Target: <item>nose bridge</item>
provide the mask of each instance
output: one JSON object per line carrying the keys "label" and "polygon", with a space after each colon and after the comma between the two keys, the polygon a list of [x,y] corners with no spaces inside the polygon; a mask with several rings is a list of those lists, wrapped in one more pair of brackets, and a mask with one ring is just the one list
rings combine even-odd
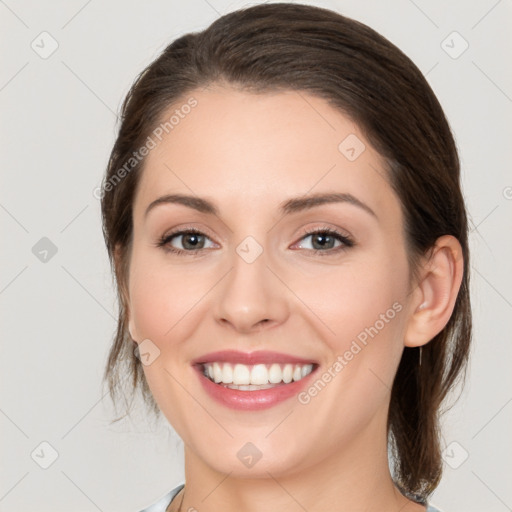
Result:
{"label": "nose bridge", "polygon": [[217,321],[231,324],[236,329],[242,331],[249,331],[263,324],[269,325],[282,322],[287,314],[286,299],[282,286],[267,266],[269,260],[266,248],[254,236],[246,236],[234,249],[231,258],[230,265],[231,269],[219,291],[219,295],[216,300],[215,313]]}

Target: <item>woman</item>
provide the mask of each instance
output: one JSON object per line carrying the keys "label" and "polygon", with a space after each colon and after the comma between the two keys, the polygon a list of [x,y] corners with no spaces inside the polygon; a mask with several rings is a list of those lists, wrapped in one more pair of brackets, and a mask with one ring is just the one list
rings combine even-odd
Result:
{"label": "woman", "polygon": [[298,510],[436,511],[427,501],[441,479],[439,408],[447,392],[465,372],[471,335],[466,211],[459,181],[459,162],[455,143],[441,106],[418,68],[395,46],[367,26],[324,8],[283,3],[259,5],[224,15],[204,31],[179,37],[137,78],[122,106],[122,121],[103,182],[102,209],[105,240],[116,281],[120,306],[118,327],[105,372],[114,401],[127,370],[153,412],[162,412],[185,444],[185,481],[147,510],[229,511]]}

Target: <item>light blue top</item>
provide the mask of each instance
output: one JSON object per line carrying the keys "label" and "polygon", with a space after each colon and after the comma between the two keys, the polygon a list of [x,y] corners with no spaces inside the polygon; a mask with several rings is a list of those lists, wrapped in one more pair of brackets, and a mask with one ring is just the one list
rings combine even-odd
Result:
{"label": "light blue top", "polygon": [[[181,490],[185,484],[181,484],[170,491],[156,502],[151,505],[140,512],[164,512],[169,505],[173,499]],[[443,512],[431,505],[428,505],[426,512]]]}
{"label": "light blue top", "polygon": [[169,492],[164,496],[154,503],[148,507],[142,510],[141,512],[164,512],[171,502],[174,497],[181,491],[185,484],[181,484]]}

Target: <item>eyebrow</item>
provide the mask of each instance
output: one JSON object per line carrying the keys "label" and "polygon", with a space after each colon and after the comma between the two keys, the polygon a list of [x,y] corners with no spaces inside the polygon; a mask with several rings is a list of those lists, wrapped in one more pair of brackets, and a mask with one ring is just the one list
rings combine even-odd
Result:
{"label": "eyebrow", "polygon": [[[283,202],[279,206],[282,214],[286,215],[298,212],[325,204],[336,203],[347,203],[358,207],[376,218],[378,217],[373,210],[363,202],[351,194],[347,193],[318,193],[310,195],[291,198]],[[144,215],[146,218],[150,211],[159,205],[166,204],[180,204],[196,210],[202,213],[218,216],[219,212],[218,208],[210,201],[200,197],[181,194],[168,194],[158,198],[149,204]]]}

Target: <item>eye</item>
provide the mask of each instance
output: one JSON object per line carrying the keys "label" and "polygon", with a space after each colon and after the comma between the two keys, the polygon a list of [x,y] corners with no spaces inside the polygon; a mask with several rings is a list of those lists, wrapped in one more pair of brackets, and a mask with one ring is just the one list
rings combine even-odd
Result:
{"label": "eye", "polygon": [[[309,238],[311,239],[310,247],[306,247],[306,249],[310,250],[317,254],[325,255],[330,254],[337,253],[341,250],[345,250],[354,245],[353,239],[331,228],[321,227],[306,231],[301,239],[302,240]],[[335,245],[336,241],[340,242],[336,247]]]}
{"label": "eye", "polygon": [[[173,232],[165,235],[157,242],[157,246],[163,248],[167,251],[182,254],[184,253],[195,254],[205,248],[205,240],[210,240],[205,234],[198,230],[193,228],[188,228],[183,230]],[[171,243],[175,239],[181,239],[181,248],[174,247]]]}
{"label": "eye", "polygon": [[[210,239],[202,232],[194,228],[187,228],[164,235],[160,239],[155,245],[162,248],[166,251],[178,254],[198,255],[204,249],[209,248],[205,246],[205,241]],[[351,238],[331,228],[322,227],[303,232],[301,240],[311,238],[310,247],[298,247],[310,251],[316,254],[327,255],[332,255],[355,245]],[[174,239],[180,240],[181,248],[171,245]],[[337,246],[334,244],[338,242]]]}

